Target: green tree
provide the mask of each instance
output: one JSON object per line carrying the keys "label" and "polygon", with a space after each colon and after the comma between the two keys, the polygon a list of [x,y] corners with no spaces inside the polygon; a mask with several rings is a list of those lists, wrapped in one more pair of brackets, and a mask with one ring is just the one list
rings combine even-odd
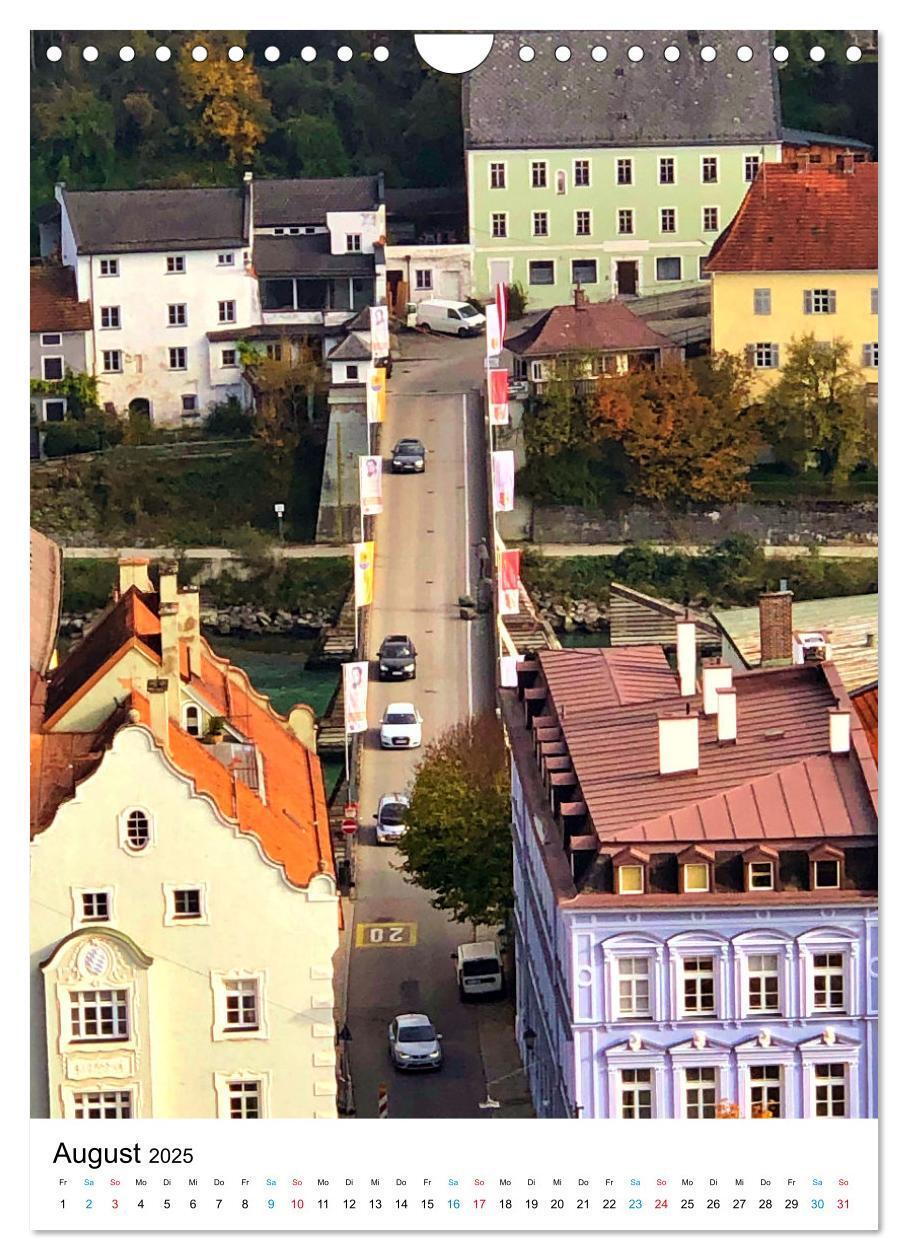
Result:
{"label": "green tree", "polygon": [[290,168],[304,178],[335,177],[349,175],[350,165],[341,134],[334,119],[303,113],[287,120],[280,128],[280,139]]}
{"label": "green tree", "polygon": [[500,725],[493,714],[482,714],[451,727],[430,745],[418,768],[407,815],[407,832],[399,844],[408,881],[433,892],[432,907],[448,912],[454,921],[488,925],[502,922],[513,904],[512,847],[510,828],[510,780],[507,754]]}
{"label": "green tree", "polygon": [[845,481],[858,464],[875,459],[875,418],[871,412],[863,376],[854,365],[850,345],[839,337],[830,342],[818,342],[811,333],[789,343],[786,348],[785,363],[775,384],[767,391],[762,401],[762,420],[765,436],[773,445],[780,460],[801,473],[813,465],[835,482]]}

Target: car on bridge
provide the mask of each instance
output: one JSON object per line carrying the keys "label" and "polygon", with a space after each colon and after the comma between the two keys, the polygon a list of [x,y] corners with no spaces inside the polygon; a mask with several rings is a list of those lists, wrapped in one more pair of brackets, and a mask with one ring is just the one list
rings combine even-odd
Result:
{"label": "car on bridge", "polygon": [[422,717],[411,702],[401,702],[389,704],[386,708],[381,722],[380,733],[380,746],[386,749],[412,749],[421,747],[422,737]]}
{"label": "car on bridge", "polygon": [[405,635],[391,635],[385,637],[377,654],[379,665],[379,676],[382,681],[394,679],[415,679],[417,652],[411,639]]}
{"label": "car on bridge", "polygon": [[395,844],[407,832],[405,817],[410,802],[406,795],[399,793],[384,794],[380,799],[375,817],[376,825],[376,840],[378,844]]}
{"label": "car on bridge", "polygon": [[391,467],[393,473],[424,473],[426,465],[426,452],[424,444],[417,438],[403,438],[397,442],[392,451],[391,458]]}

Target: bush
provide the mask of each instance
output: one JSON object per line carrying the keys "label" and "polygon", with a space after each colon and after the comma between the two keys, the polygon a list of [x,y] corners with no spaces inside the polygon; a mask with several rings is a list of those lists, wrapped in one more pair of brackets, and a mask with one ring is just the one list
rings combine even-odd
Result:
{"label": "bush", "polygon": [[122,439],[122,434],[118,424],[111,424],[100,416],[94,419],[83,421],[64,421],[48,424],[45,430],[44,453],[47,458],[57,458],[75,454],[91,452],[117,445]]}
{"label": "bush", "polygon": [[204,419],[204,428],[208,435],[234,437],[250,437],[253,431],[254,415],[250,412],[245,410],[236,398],[231,397],[224,402],[213,405]]}
{"label": "bush", "polygon": [[518,281],[509,285],[507,291],[507,313],[509,321],[519,319],[526,313],[528,299],[527,292]]}
{"label": "bush", "polygon": [[117,584],[118,570],[117,562],[112,560],[94,560],[64,559],[63,570],[62,607],[67,614],[80,614],[90,612],[105,606],[110,600],[111,593]]}

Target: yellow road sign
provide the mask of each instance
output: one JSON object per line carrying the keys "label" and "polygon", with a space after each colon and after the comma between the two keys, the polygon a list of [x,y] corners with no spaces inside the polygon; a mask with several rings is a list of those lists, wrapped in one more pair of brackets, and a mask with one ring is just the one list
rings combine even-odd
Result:
{"label": "yellow road sign", "polygon": [[375,923],[357,923],[355,943],[357,947],[402,947],[415,945],[417,941],[417,924],[413,922],[379,922]]}

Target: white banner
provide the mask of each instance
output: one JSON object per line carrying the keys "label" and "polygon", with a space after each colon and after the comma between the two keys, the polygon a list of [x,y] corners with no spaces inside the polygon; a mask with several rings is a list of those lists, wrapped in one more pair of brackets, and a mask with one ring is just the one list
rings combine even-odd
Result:
{"label": "white banner", "polygon": [[486,325],[486,352],[487,358],[497,358],[502,353],[502,338],[498,308],[496,303],[491,303],[485,307]]}
{"label": "white banner", "polygon": [[382,488],[382,462],[379,456],[360,456],[359,461],[360,493],[361,508],[363,516],[373,516],[381,513],[383,509]]}
{"label": "white banner", "polygon": [[373,362],[386,358],[390,352],[388,313],[388,308],[383,305],[370,307],[371,352]]}
{"label": "white banner", "polygon": [[514,451],[507,449],[492,452],[493,496],[493,506],[495,511],[512,511],[514,506],[514,488],[515,472]]}
{"label": "white banner", "polygon": [[347,735],[365,732],[368,728],[367,713],[368,669],[367,662],[351,662],[343,664],[344,707],[345,727]]}

